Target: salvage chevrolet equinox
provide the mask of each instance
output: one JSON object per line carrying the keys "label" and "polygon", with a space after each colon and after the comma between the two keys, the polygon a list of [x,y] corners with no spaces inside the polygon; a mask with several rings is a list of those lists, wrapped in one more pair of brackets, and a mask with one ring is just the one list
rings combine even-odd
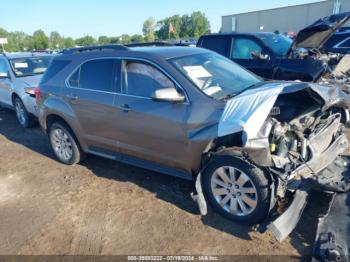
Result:
{"label": "salvage chevrolet equinox", "polygon": [[185,47],[128,47],[120,45],[102,46],[68,49],[55,57],[36,91],[36,99],[40,109],[39,118],[41,126],[47,133],[54,153],[61,162],[70,165],[76,164],[88,153],[124,162],[163,173],[196,181],[197,199],[203,208],[208,203],[221,214],[237,222],[248,224],[261,223],[281,199],[305,191],[307,180],[310,187],[331,191],[344,190],[343,179],[332,178],[333,184],[327,180],[329,173],[327,168],[341,161],[339,155],[347,149],[347,139],[344,133],[344,126],[348,122],[350,101],[349,96],[336,87],[324,86],[312,83],[290,82],[265,82],[227,58],[206,49]]}

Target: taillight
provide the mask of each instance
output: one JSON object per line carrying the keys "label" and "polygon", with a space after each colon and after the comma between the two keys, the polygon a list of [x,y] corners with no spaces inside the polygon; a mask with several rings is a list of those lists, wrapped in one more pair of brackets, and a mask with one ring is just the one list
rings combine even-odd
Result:
{"label": "taillight", "polygon": [[41,101],[41,92],[39,87],[37,87],[34,89],[35,99],[36,103],[39,105]]}

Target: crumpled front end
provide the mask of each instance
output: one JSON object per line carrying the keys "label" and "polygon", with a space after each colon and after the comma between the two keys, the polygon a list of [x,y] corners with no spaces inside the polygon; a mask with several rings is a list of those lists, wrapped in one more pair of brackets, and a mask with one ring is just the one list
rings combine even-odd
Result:
{"label": "crumpled front end", "polygon": [[307,83],[273,83],[261,88],[250,90],[228,101],[218,128],[219,136],[224,136],[241,131],[243,144],[242,150],[250,161],[257,165],[270,168],[272,172],[277,172],[283,175],[286,180],[306,178],[318,173],[334,161],[336,157],[346,151],[348,147],[347,139],[345,133],[345,125],[349,120],[350,97],[336,87],[330,87]]}
{"label": "crumpled front end", "polygon": [[325,86],[308,83],[272,83],[260,88],[252,89],[228,101],[219,125],[219,136],[226,136],[231,132],[242,132],[242,151],[245,158],[252,163],[268,171],[273,178],[275,188],[274,195],[275,199],[283,199],[288,192],[294,192],[294,200],[283,214],[268,227],[281,242],[293,229],[297,223],[306,204],[308,192],[313,189],[336,192],[346,192],[350,190],[350,182],[341,175],[334,175],[330,167],[335,164],[340,165],[345,165],[340,156],[348,150],[348,142],[345,132],[345,127],[349,121],[350,97],[335,86]]}

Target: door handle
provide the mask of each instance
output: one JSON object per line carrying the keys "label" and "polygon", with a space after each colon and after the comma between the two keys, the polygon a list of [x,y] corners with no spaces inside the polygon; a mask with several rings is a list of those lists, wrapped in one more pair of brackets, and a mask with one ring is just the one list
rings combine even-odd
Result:
{"label": "door handle", "polygon": [[68,95],[68,98],[73,101],[74,101],[78,100],[78,96],[75,94],[72,94]]}
{"label": "door handle", "polygon": [[120,106],[117,107],[120,109],[124,112],[128,112],[132,109],[128,106],[130,105],[124,104]]}

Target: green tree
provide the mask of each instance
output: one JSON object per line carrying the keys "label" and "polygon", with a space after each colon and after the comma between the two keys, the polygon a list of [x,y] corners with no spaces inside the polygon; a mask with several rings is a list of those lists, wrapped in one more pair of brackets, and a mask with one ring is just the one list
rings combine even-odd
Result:
{"label": "green tree", "polygon": [[[173,15],[175,16],[168,17],[162,20],[157,22],[157,27],[159,28],[156,32],[157,38],[160,39],[165,40],[170,38],[171,39],[179,39],[180,34],[181,23],[181,19],[180,15]],[[170,24],[174,30],[173,32],[169,32]]]}
{"label": "green tree", "polygon": [[154,18],[150,17],[144,22],[143,26],[143,30],[144,40],[147,42],[153,42],[155,39],[155,22]]}
{"label": "green tree", "polygon": [[109,39],[111,44],[119,44],[120,42],[120,37],[110,37]]}
{"label": "green tree", "polygon": [[34,40],[33,36],[30,36],[28,35],[24,38],[23,43],[23,50],[28,51],[30,51],[34,49]]}
{"label": "green tree", "polygon": [[190,17],[190,37],[193,37],[197,38],[204,34],[206,34],[210,33],[210,23],[204,13],[198,12],[193,12]]}
{"label": "green tree", "polygon": [[136,34],[134,35],[132,35],[130,39],[131,42],[134,43],[140,43],[144,42],[144,37],[142,35]]}
{"label": "green tree", "polygon": [[75,47],[75,41],[72,39],[74,38],[68,37],[64,39],[64,43],[63,47],[66,48],[70,48]]}
{"label": "green tree", "polygon": [[58,32],[54,31],[50,33],[49,42],[49,46],[51,49],[55,49],[64,47],[64,39]]}
{"label": "green tree", "polygon": [[109,44],[111,40],[109,37],[105,36],[100,36],[98,39],[98,43],[101,44]]}
{"label": "green tree", "polygon": [[81,38],[76,39],[75,42],[78,46],[90,46],[95,44],[96,42],[95,38],[92,37],[92,36],[86,35],[88,36],[85,36]]}
{"label": "green tree", "polygon": [[130,43],[131,41],[131,36],[128,35],[128,34],[124,34],[119,37],[121,43],[126,44]]}
{"label": "green tree", "polygon": [[34,44],[33,42],[34,48],[34,49],[39,50],[44,50],[48,48],[49,46],[49,39],[45,34],[43,30],[38,30],[33,33],[33,38]]}

